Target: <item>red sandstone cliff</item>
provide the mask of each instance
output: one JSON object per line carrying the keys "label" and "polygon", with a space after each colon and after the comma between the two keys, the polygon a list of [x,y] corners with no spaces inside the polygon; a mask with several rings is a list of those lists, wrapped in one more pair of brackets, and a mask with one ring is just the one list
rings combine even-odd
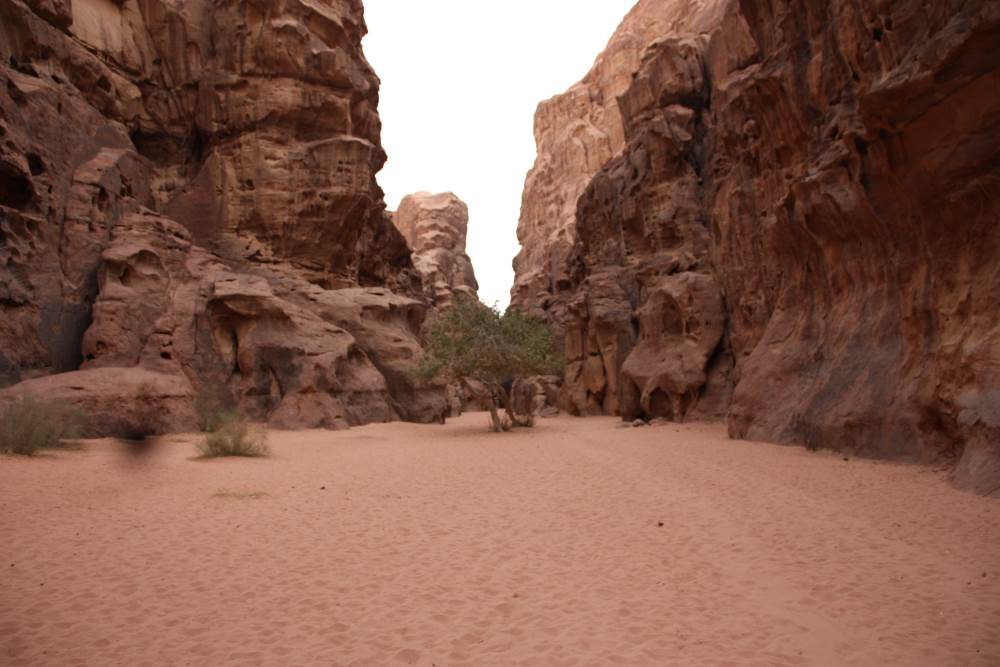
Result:
{"label": "red sandstone cliff", "polygon": [[[514,301],[546,310],[566,331],[568,366],[562,400],[573,411],[673,418],[725,414],[733,436],[795,442],[880,457],[953,462],[958,485],[985,493],[1000,493],[1000,216],[1000,59],[993,45],[1000,39],[1000,3],[993,1],[933,3],[922,0],[847,2],[656,1],[639,4],[643,11],[665,17],[685,5],[684,19],[654,30],[641,62],[623,63],[631,81],[616,100],[623,140],[595,171],[582,160],[549,159],[591,146],[568,129],[590,113],[609,118],[607,99],[592,91],[573,113],[548,122],[552,102],[539,107],[539,163],[527,180],[521,239],[530,246],[518,259]],[[590,91],[609,89],[611,78],[595,84],[593,71],[582,85]],[[537,182],[564,184],[561,203]],[[538,210],[559,210],[546,229]]]}
{"label": "red sandstone cliff", "polygon": [[169,429],[191,426],[190,396],[206,383],[221,384],[254,416],[282,426],[331,426],[392,418],[435,419],[447,407],[441,391],[414,387],[405,373],[419,352],[417,336],[425,308],[408,247],[389,219],[374,176],[384,162],[377,111],[378,81],[360,50],[365,29],[360,0],[187,0],[9,0],[0,5],[0,264],[0,371],[10,380],[27,380],[15,390],[60,394],[84,403],[94,415],[93,431],[107,430],[113,412],[128,411],[139,388],[164,411]]}
{"label": "red sandstone cliff", "polygon": [[518,231],[521,251],[514,261],[515,283],[511,291],[512,304],[532,311],[560,326],[563,314],[565,294],[579,278],[573,251],[577,241],[576,222],[577,201],[599,169],[625,146],[625,133],[617,98],[626,91],[649,43],[664,33],[696,24],[707,28],[713,21],[712,14],[699,12],[705,0],[641,0],[626,17],[584,79],[564,93],[541,103],[536,113],[534,130],[538,156],[526,179]]}

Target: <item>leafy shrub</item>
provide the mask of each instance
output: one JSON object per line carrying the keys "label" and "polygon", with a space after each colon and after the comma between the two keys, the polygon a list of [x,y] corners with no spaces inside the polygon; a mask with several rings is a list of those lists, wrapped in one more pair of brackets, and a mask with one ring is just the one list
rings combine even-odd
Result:
{"label": "leafy shrub", "polygon": [[62,401],[42,401],[29,397],[22,397],[7,405],[0,416],[0,452],[29,456],[41,449],[52,449],[64,446],[63,440],[79,437],[83,421],[83,415],[74,407]]}
{"label": "leafy shrub", "polygon": [[216,430],[206,435],[198,447],[203,457],[209,458],[228,457],[264,457],[270,454],[265,435],[262,431],[252,428],[244,417],[237,415],[230,415],[219,426]]}
{"label": "leafy shrub", "polygon": [[[440,377],[450,380],[476,380],[486,385],[490,393],[488,403],[493,431],[507,430],[513,426],[529,426],[534,424],[530,416],[515,416],[507,388],[515,378],[561,372],[563,364],[550,329],[545,323],[512,308],[502,315],[496,307],[489,307],[476,300],[458,298],[447,308],[433,317],[426,328],[424,339],[424,354],[413,373],[418,379],[429,380]],[[498,409],[501,404],[508,410],[507,421],[499,419]]]}

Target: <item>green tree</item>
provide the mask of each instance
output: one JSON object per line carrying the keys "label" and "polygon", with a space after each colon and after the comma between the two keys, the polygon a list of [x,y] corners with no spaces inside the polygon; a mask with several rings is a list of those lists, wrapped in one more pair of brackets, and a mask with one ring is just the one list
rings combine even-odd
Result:
{"label": "green tree", "polygon": [[484,384],[490,391],[489,404],[493,431],[500,432],[504,427],[497,411],[502,403],[514,423],[518,423],[505,386],[520,377],[556,373],[562,368],[562,360],[557,352],[550,329],[542,322],[515,309],[509,309],[505,314],[476,300],[456,298],[451,305],[433,316],[425,332],[424,353],[414,374],[421,379],[476,380]]}

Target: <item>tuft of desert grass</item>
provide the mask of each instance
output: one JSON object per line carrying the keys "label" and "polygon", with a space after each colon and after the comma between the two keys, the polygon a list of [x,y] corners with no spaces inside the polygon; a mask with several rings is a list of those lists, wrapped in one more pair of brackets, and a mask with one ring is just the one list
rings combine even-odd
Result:
{"label": "tuft of desert grass", "polygon": [[266,443],[266,435],[262,430],[253,428],[246,419],[238,415],[229,415],[214,431],[206,435],[198,445],[201,455],[206,458],[233,457],[265,457],[269,455],[270,451]]}
{"label": "tuft of desert grass", "polygon": [[268,496],[268,494],[264,492],[236,492],[223,490],[213,494],[213,498],[243,500],[256,500],[264,498]]}
{"label": "tuft of desert grass", "polygon": [[70,404],[60,401],[44,401],[26,396],[16,399],[0,411],[0,452],[18,455],[30,456],[44,449],[70,448],[79,443],[72,443],[67,441],[79,437],[82,429],[83,419],[82,413]]}
{"label": "tuft of desert grass", "polygon": [[194,409],[198,419],[199,427],[202,432],[209,433],[216,431],[227,422],[237,417],[238,413],[233,407],[224,386],[217,383],[206,383],[198,389],[194,399]]}

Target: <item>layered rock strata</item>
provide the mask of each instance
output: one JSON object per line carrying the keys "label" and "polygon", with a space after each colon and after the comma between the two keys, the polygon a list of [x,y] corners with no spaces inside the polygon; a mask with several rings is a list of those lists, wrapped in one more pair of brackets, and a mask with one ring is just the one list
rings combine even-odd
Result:
{"label": "layered rock strata", "polygon": [[426,300],[437,306],[447,305],[456,293],[471,298],[477,298],[478,286],[472,263],[466,252],[466,243],[469,219],[468,206],[453,193],[430,194],[424,191],[404,197],[393,217],[394,222],[412,250],[414,266],[421,275]]}
{"label": "layered rock strata", "polygon": [[[61,383],[97,397],[109,369],[133,369],[122,378],[156,372],[173,380],[146,383],[165,390],[149,398],[170,404],[183,386],[189,396],[210,382],[225,387],[250,414],[283,426],[333,426],[396,418],[435,419],[448,407],[441,388],[415,388],[405,372],[420,351],[416,339],[425,308],[406,242],[391,223],[374,176],[384,162],[377,111],[378,81],[360,50],[365,27],[360,1],[166,0],[11,0],[0,5],[0,335],[0,372],[28,392]],[[170,428],[190,427],[190,411],[170,409]],[[71,377],[32,380],[70,371]]]}
{"label": "layered rock strata", "polygon": [[[690,15],[657,34],[629,76],[631,82],[616,100],[623,139],[620,151],[591,175],[567,225],[573,249],[546,242],[524,253],[564,253],[569,261],[520,263],[513,296],[551,314],[566,330],[568,365],[563,401],[573,411],[675,418],[726,413],[732,436],[826,447],[874,457],[954,462],[956,484],[983,493],[1000,493],[1000,274],[996,260],[1000,245],[1000,58],[990,46],[1000,37],[1000,2],[934,3],[924,1],[759,3],[720,0],[692,3]],[[539,139],[540,159],[585,145],[560,134],[584,112],[565,117]],[[580,179],[578,162],[563,161],[549,181]],[[552,205],[528,180],[525,211]],[[667,17],[683,3],[662,0],[639,5]],[[537,298],[521,288],[538,278],[547,285]],[[595,96],[581,106],[598,114],[609,102]]]}

